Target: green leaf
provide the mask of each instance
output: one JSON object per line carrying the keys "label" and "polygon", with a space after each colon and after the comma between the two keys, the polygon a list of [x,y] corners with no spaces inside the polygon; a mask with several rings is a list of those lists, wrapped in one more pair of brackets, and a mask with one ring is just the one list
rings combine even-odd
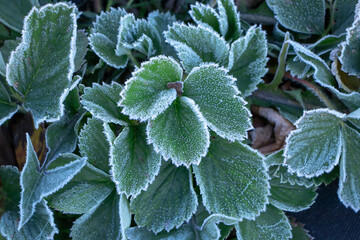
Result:
{"label": "green leaf", "polygon": [[155,57],[144,63],[138,71],[134,72],[132,78],[127,81],[125,88],[121,93],[123,99],[120,104],[123,108],[122,113],[126,114],[132,119],[138,119],[141,121],[145,121],[149,119],[153,119],[170,106],[172,102],[176,99],[177,93],[175,89],[167,87],[167,84],[173,82],[181,81],[183,75],[181,67],[176,61],[171,58],[168,58],[164,56],[158,56],[160,57]]}
{"label": "green leaf", "polygon": [[46,171],[42,168],[40,170],[40,164],[33,146],[29,135],[27,133],[27,141],[26,162],[20,177],[21,190],[20,213],[20,221],[18,227],[19,230],[28,222],[35,211],[35,208],[40,201],[45,197],[55,192],[60,189],[76,175],[86,163],[86,158],[82,158],[60,167]]}
{"label": "green leaf", "polygon": [[120,197],[114,190],[113,193],[108,196],[102,203],[95,207],[91,209],[85,214],[76,220],[71,228],[71,232],[70,237],[75,240],[92,239],[96,240],[100,239],[119,240],[121,239],[120,206]]}
{"label": "green leaf", "polygon": [[121,231],[123,238],[123,239],[127,240],[125,232],[130,228],[132,220],[132,215],[130,211],[130,207],[129,202],[125,195],[123,194],[121,194],[120,199],[120,217]]}
{"label": "green leaf", "polygon": [[340,164],[340,170],[339,185],[338,194],[340,199],[345,206],[350,207],[356,212],[358,212],[360,208],[360,176],[359,167],[360,167],[358,159],[360,153],[358,147],[360,143],[360,136],[359,132],[351,128],[344,124],[342,137],[343,147],[342,154]]}
{"label": "green leaf", "polygon": [[131,195],[135,196],[140,193],[141,190],[146,190],[149,184],[153,182],[160,169],[161,160],[161,156],[155,152],[152,146],[147,144],[146,130],[144,125],[125,127],[111,146],[110,155],[111,157],[110,162],[113,179],[117,186],[118,193],[126,193],[126,195]]}
{"label": "green leaf", "polygon": [[317,34],[323,34],[325,30],[325,0],[301,0],[303,1],[293,0],[286,1],[280,0],[266,0],[269,7],[274,11],[276,19],[285,27],[291,30],[302,33]]}
{"label": "green leaf", "polygon": [[219,14],[221,20],[220,23],[220,31],[221,33],[227,41],[234,41],[240,37],[241,36],[241,32],[240,15],[237,10],[235,3],[233,0],[219,0],[217,1]]}
{"label": "green leaf", "polygon": [[[220,22],[224,19],[220,19],[220,17],[217,12],[213,8],[208,5],[205,5],[201,3],[197,2],[196,1],[195,5],[191,5],[191,9],[189,13],[193,20],[199,25],[203,25],[204,27],[208,27],[212,29],[220,34]],[[225,25],[224,23],[221,25]]]}
{"label": "green leaf", "polygon": [[185,220],[187,222],[196,210],[198,203],[196,194],[193,188],[192,176],[185,167],[176,167],[169,162],[164,162],[161,167],[160,173],[155,179],[153,183],[149,186],[147,190],[142,192],[133,199],[130,204],[131,212],[135,213],[135,221],[140,226],[144,226],[156,233],[158,233],[163,230],[169,231],[175,227],[179,228]]}
{"label": "green leaf", "polygon": [[166,160],[170,158],[176,166],[183,165],[188,166],[191,164],[200,164],[201,158],[206,155],[209,144],[209,132],[206,125],[206,121],[200,112],[198,107],[193,100],[187,97],[181,97],[176,99],[172,105],[155,119],[150,121],[147,126],[148,142],[153,144],[155,151],[161,154]]}
{"label": "green leaf", "polygon": [[225,215],[239,220],[243,218],[249,219],[253,219],[263,211],[268,201],[269,189],[268,176],[263,158],[259,153],[247,146],[237,142],[232,143],[219,137],[212,137],[212,141],[207,156],[203,158],[199,166],[193,166],[194,171],[202,196],[204,205],[209,212]]}
{"label": "green leaf", "polygon": [[161,39],[160,35],[154,25],[147,21],[143,19],[135,19],[135,16],[132,14],[127,14],[121,18],[120,27],[118,37],[117,47],[116,51],[119,56],[123,48],[136,50],[142,53],[148,57],[160,54],[161,52]]}
{"label": "green leaf", "polygon": [[9,94],[3,83],[0,82],[0,125],[2,125],[5,121],[9,119],[18,111],[19,107],[17,104],[12,102]]}
{"label": "green leaf", "polygon": [[356,7],[355,14],[356,12],[355,19],[351,27],[347,29],[346,37],[346,41],[341,45],[341,55],[339,59],[342,64],[342,70],[351,75],[355,76],[360,77],[360,66],[359,68],[360,61],[360,56],[359,52],[360,42],[360,3],[358,3]]}
{"label": "green leaf", "polygon": [[313,237],[309,235],[308,231],[305,229],[304,228],[304,224],[296,222],[292,219],[290,217],[290,222],[292,229],[292,240],[311,240],[315,239]]}
{"label": "green leaf", "polygon": [[17,46],[21,43],[21,39],[19,38],[14,39],[16,40],[6,40],[5,39],[4,44],[0,49],[0,51],[2,55],[5,62],[5,66],[7,64],[11,55],[11,52],[15,50]]}
{"label": "green leaf", "polygon": [[188,26],[184,24],[175,23],[167,32],[165,32],[166,41],[175,48],[182,65],[187,72],[189,72],[195,67],[199,66],[203,63],[208,63],[213,62],[217,63],[221,66],[228,66],[229,50],[229,46],[224,39],[216,32],[206,27],[200,26],[202,25],[196,27],[191,25]]}
{"label": "green leaf", "polygon": [[119,49],[118,54],[116,51],[118,40],[118,34],[121,22],[121,18],[127,14],[125,10],[120,8],[117,9],[111,8],[109,12],[102,12],[100,15],[96,17],[96,20],[93,26],[92,32],[89,38],[91,49],[107,64],[115,68],[125,68],[128,61],[127,50],[123,48]]}
{"label": "green leaf", "polygon": [[296,122],[297,130],[293,131],[288,137],[284,155],[285,155],[285,159],[291,173],[295,173],[299,176],[311,177],[320,175],[326,172],[330,172],[339,162],[342,144],[341,137],[341,119],[346,115],[327,109],[319,109],[305,112],[303,116]]}
{"label": "green leaf", "polygon": [[291,230],[291,226],[287,218],[284,213],[280,210],[268,204],[267,210],[254,220],[250,221],[251,220],[245,220],[235,225],[237,233],[237,239],[241,240],[268,239],[275,239],[273,240],[282,239],[289,239],[292,237]]}
{"label": "green leaf", "polygon": [[270,191],[271,195],[269,198],[270,203],[280,209],[286,211],[294,212],[298,212],[309,208],[314,202],[317,195],[316,191],[316,187],[314,186],[307,188],[307,187],[295,184],[290,184],[289,182],[285,183],[281,183],[280,178],[273,178],[270,182],[271,187]]}
{"label": "green leaf", "polygon": [[106,84],[100,85],[96,83],[93,83],[92,87],[85,87],[81,102],[88,111],[96,118],[108,123],[114,123],[125,126],[129,125],[129,119],[121,113],[121,108],[116,105],[121,99],[120,92],[124,89],[121,85],[115,82],[112,82],[111,85]]}
{"label": "green leaf", "polygon": [[267,61],[267,47],[266,32],[261,30],[261,27],[252,27],[247,31],[246,36],[240,38],[234,42],[231,47],[228,70],[229,68],[229,74],[233,76],[237,79],[236,83],[238,88],[243,96],[247,96],[251,94],[256,88],[257,84],[261,82],[263,77],[267,71],[266,65]]}
{"label": "green leaf", "polygon": [[2,185],[1,187],[4,194],[4,200],[5,198],[4,205],[4,210],[9,211],[13,211],[17,212],[18,210],[18,204],[20,201],[20,190],[21,192],[19,179],[20,175],[18,168],[13,166],[8,165],[4,165],[0,167],[0,178]]}
{"label": "green leaf", "polygon": [[76,50],[76,35],[77,29],[75,8],[62,3],[52,5],[47,5],[39,9],[34,8],[25,19],[22,42],[11,55],[7,68],[7,82],[12,86],[22,95],[24,108],[31,111],[33,116],[36,129],[40,123],[45,120],[50,122],[58,120],[63,113],[64,108],[62,103],[67,95],[72,84],[72,77],[74,70],[74,61]]}
{"label": "green leaf", "polygon": [[6,76],[6,65],[3,57],[0,51],[0,73],[2,76]]}
{"label": "green leaf", "polygon": [[280,165],[276,170],[276,171],[274,174],[275,177],[280,178],[280,183],[288,183],[292,185],[298,185],[302,186],[309,187],[313,186],[315,182],[314,183],[313,179],[309,179],[304,177],[300,177],[295,174],[293,174],[288,171],[288,167],[283,165]]}
{"label": "green leaf", "polygon": [[200,111],[206,120],[206,124],[214,131],[222,137],[227,138],[233,141],[236,139],[241,140],[249,129],[251,129],[250,116],[249,110],[245,106],[245,102],[241,97],[237,96],[239,93],[235,85],[235,79],[228,75],[226,70],[218,67],[217,65],[212,64],[208,64],[193,69],[185,80],[184,83],[184,95],[194,100],[196,104],[198,104]]}
{"label": "green leaf", "polygon": [[[110,155],[110,145],[108,141],[104,132],[103,122],[97,119],[88,119],[87,123],[81,131],[79,137],[79,143],[78,145],[82,156],[87,157],[89,163],[100,169],[105,172],[108,173],[110,169],[109,163]],[[96,149],[93,148],[96,147]]]}
{"label": "green leaf", "polygon": [[34,6],[38,7],[40,6],[38,2],[38,0],[15,0],[9,1],[5,0],[1,0],[0,3],[0,21],[8,27],[20,33],[23,25],[24,18]]}
{"label": "green leaf", "polygon": [[333,4],[333,13],[334,23],[332,27],[332,31],[334,35],[339,35],[345,32],[347,28],[351,26],[353,22],[355,14],[354,10],[358,1],[359,0],[335,0]]}
{"label": "green leaf", "polygon": [[280,150],[276,152],[271,154],[266,157],[265,162],[268,168],[275,165],[280,165],[284,163],[283,150]]}
{"label": "green leaf", "polygon": [[74,62],[75,66],[74,71],[78,71],[84,63],[85,61],[85,56],[88,50],[88,47],[87,49],[89,42],[88,43],[87,32],[86,34],[85,30],[79,30],[77,31],[76,46],[76,54],[74,60]]}

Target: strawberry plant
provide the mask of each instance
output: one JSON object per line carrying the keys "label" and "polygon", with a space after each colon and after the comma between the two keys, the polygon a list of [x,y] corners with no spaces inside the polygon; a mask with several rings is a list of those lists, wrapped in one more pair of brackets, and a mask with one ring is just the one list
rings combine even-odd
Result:
{"label": "strawberry plant", "polygon": [[339,179],[338,197],[342,203],[356,212],[360,209],[360,166],[358,161],[360,138],[360,73],[359,64],[360,26],[360,3],[355,0],[286,0],[265,0],[252,10],[243,3],[237,6],[233,0],[192,2],[186,10],[160,11],[163,6],[147,2],[130,2],[125,6],[119,1],[95,1],[95,9],[89,8],[90,1],[0,0],[0,123],[4,129],[10,127],[17,117],[32,116],[31,131],[21,131],[23,141],[16,150],[16,163],[0,159],[0,217],[0,239],[51,239],[55,238],[90,239],[199,239],[313,239],[306,230],[291,218],[291,214],[310,208],[317,196],[317,188]]}

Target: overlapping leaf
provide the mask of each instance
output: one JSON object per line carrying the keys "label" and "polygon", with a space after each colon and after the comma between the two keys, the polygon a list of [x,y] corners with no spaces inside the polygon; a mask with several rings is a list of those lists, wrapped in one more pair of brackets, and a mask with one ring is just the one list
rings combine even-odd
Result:
{"label": "overlapping leaf", "polygon": [[18,107],[16,103],[12,102],[9,94],[7,90],[4,85],[0,82],[0,125],[1,125],[7,120],[11,118],[17,111],[19,107]]}
{"label": "overlapping leaf", "polygon": [[354,20],[355,13],[354,10],[358,1],[359,0],[346,0],[338,1],[338,0],[333,2],[333,13],[334,23],[332,27],[332,33],[338,35],[344,33],[348,27],[350,27]]}
{"label": "overlapping leaf", "polygon": [[193,5],[191,5],[191,9],[189,13],[192,18],[197,24],[202,25],[206,27],[209,27],[220,34],[221,34],[220,29],[220,25],[225,25],[224,23],[220,24],[220,22],[224,19],[220,19],[220,18],[219,14],[215,11],[216,10],[208,5],[207,5],[197,2]]}

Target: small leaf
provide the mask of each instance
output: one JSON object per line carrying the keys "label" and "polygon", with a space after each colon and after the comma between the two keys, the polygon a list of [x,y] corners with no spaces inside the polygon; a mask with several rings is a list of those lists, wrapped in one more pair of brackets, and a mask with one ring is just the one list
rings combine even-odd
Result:
{"label": "small leaf", "polygon": [[235,225],[237,233],[237,239],[242,240],[267,239],[289,239],[292,237],[291,230],[291,226],[287,218],[284,213],[280,210],[268,204],[267,210],[254,220],[250,221],[251,220],[245,220]]}
{"label": "small leaf", "polygon": [[285,1],[281,0],[266,0],[269,7],[274,11],[276,19],[285,27],[291,30],[302,33],[317,34],[323,34],[325,30],[325,0],[304,0],[300,1],[294,0],[289,0]]}
{"label": "small leaf", "polygon": [[237,79],[236,83],[238,88],[240,91],[242,96],[247,96],[256,89],[257,84],[261,82],[263,77],[267,71],[266,67],[267,59],[267,46],[266,35],[265,31],[261,31],[261,27],[251,27],[247,32],[246,36],[240,38],[234,42],[231,46],[230,57],[228,69],[229,69],[229,74],[233,76]]}
{"label": "small leaf", "polygon": [[175,23],[165,34],[166,39],[168,43],[174,47],[177,52],[179,58],[182,62],[181,63],[186,71],[189,72],[195,67],[199,66],[203,63],[208,63],[213,62],[217,63],[221,66],[227,66],[228,62],[229,52],[229,47],[225,40],[216,32],[208,28],[201,26],[201,25],[196,27],[191,25],[188,26],[184,24]]}
{"label": "small leaf", "polygon": [[[93,165],[103,171],[107,173],[110,169],[109,163],[110,155],[109,157],[110,151],[110,146],[107,140],[106,136],[104,132],[103,122],[97,119],[88,119],[88,122],[80,132],[79,141],[78,145],[82,156],[87,157],[89,163]],[[93,148],[96,147],[96,149]]]}
{"label": "small leaf", "polygon": [[241,31],[240,16],[238,12],[234,1],[232,0],[218,0],[217,2],[218,6],[219,14],[221,20],[220,23],[220,31],[221,33],[227,41],[234,41],[240,37],[241,35]]}
{"label": "small leaf", "polygon": [[114,190],[113,193],[108,196],[105,201],[89,210],[88,212],[76,220],[71,228],[71,232],[70,237],[75,240],[81,240],[85,239],[92,240],[104,239],[119,240],[121,239],[120,210],[120,197]]}
{"label": "small leaf", "polygon": [[215,137],[210,146],[208,154],[201,162],[199,166],[193,166],[194,171],[202,196],[204,204],[208,211],[214,213],[224,215],[241,220],[242,218],[251,219],[263,212],[268,201],[269,189],[268,176],[266,172],[266,168],[262,157],[259,153],[247,146],[241,144],[237,142],[231,143],[219,137]]}
{"label": "small leaf", "polygon": [[156,119],[149,121],[147,128],[148,142],[153,144],[155,150],[161,154],[166,160],[170,158],[176,166],[183,165],[188,166],[191,164],[199,164],[201,158],[206,155],[209,144],[209,132],[207,128],[205,120],[194,101],[187,97],[180,97],[175,100],[170,107],[157,117]]}
{"label": "small leaf", "polygon": [[191,5],[191,9],[189,13],[192,18],[198,25],[202,25],[205,27],[209,27],[220,34],[221,34],[220,29],[220,22],[224,19],[220,19],[220,17],[216,11],[211,7],[209,5],[205,5],[201,3],[197,2],[196,1],[195,5]]}
{"label": "small leaf", "polygon": [[206,120],[206,124],[214,131],[222,137],[227,138],[233,141],[236,139],[241,140],[249,129],[252,127],[249,119],[250,114],[248,109],[246,109],[244,100],[241,97],[237,96],[238,91],[235,85],[235,79],[228,75],[226,70],[218,67],[212,63],[208,65],[203,65],[192,70],[184,82],[184,95],[194,100],[199,107],[201,112]]}
{"label": "small leaf", "polygon": [[125,127],[111,146],[110,155],[111,157],[110,162],[113,179],[117,186],[118,193],[126,193],[126,195],[131,195],[135,196],[140,193],[141,190],[146,190],[149,184],[153,182],[160,169],[161,160],[161,156],[155,152],[152,146],[147,144],[146,137],[146,130],[144,125],[137,126]]}
{"label": "small leaf", "polygon": [[4,85],[0,81],[0,125],[1,125],[6,121],[9,119],[18,111],[19,107],[17,104],[12,102],[8,92]]}
{"label": "small leaf", "polygon": [[302,118],[299,119],[295,125],[297,126],[297,130],[294,131],[288,136],[285,151],[286,164],[288,165],[290,172],[294,172],[299,176],[311,177],[320,175],[326,172],[330,172],[339,162],[342,144],[341,137],[341,118],[346,115],[327,109],[319,109],[305,112]]}
{"label": "small leaf", "polygon": [[85,62],[84,58],[88,50],[87,45],[88,47],[89,41],[88,43],[87,32],[86,34],[85,30],[79,30],[77,31],[76,46],[76,54],[74,60],[75,67],[74,70],[75,72],[79,70],[84,63]]}
{"label": "small leaf", "polygon": [[311,240],[315,239],[313,237],[309,235],[308,231],[305,229],[304,228],[304,224],[296,222],[292,219],[290,217],[290,222],[292,229],[292,240]]}
{"label": "small leaf", "polygon": [[94,83],[91,88],[89,87],[85,87],[81,102],[88,111],[96,118],[108,123],[114,123],[125,126],[129,125],[129,119],[121,113],[121,108],[116,105],[121,99],[120,92],[124,89],[121,85],[115,82],[112,82],[111,85],[105,84],[101,85]]}
{"label": "small leaf", "polygon": [[76,50],[76,35],[77,29],[75,8],[62,3],[52,5],[47,5],[39,9],[34,8],[25,19],[22,42],[11,55],[7,68],[7,82],[12,86],[22,95],[24,101],[23,105],[26,110],[31,110],[34,120],[34,124],[36,128],[43,121],[57,121],[63,114],[63,102],[71,86],[74,69],[74,61]]}
{"label": "small leaf", "polygon": [[182,70],[179,64],[172,59],[164,56],[161,56],[150,59],[150,61],[143,63],[140,69],[133,74],[132,78],[127,81],[125,88],[121,93],[123,99],[120,104],[123,108],[122,112],[127,115],[129,115],[131,119],[140,119],[140,121],[145,121],[149,119],[153,119],[169,107],[176,98],[177,94],[175,89],[166,87],[168,83],[182,80]]}
{"label": "small leaf", "polygon": [[169,162],[164,162],[161,167],[160,173],[146,191],[141,192],[138,196],[132,199],[130,206],[131,210],[135,215],[135,221],[140,226],[145,226],[150,230],[156,233],[158,233],[163,230],[169,231],[175,227],[178,228],[182,225],[184,221],[188,222],[192,215],[196,210],[198,203],[196,194],[193,188],[192,176],[185,167],[176,167]]}
{"label": "small leaf", "polygon": [[120,26],[121,18],[127,14],[125,10],[118,8],[119,9],[110,8],[110,12],[102,12],[98,17],[97,15],[96,20],[93,26],[92,33],[89,38],[91,49],[107,64],[115,68],[125,68],[128,61],[127,50],[123,48],[116,53],[118,39],[117,39]]}
{"label": "small leaf", "polygon": [[20,221],[18,227],[19,230],[28,222],[33,214],[34,214],[36,205],[45,197],[55,192],[60,189],[76,175],[86,163],[86,158],[81,158],[61,167],[56,168],[45,172],[44,169],[40,169],[40,165],[29,136],[27,133],[27,145],[26,162],[20,177],[20,182],[22,190],[21,192],[20,211]]}

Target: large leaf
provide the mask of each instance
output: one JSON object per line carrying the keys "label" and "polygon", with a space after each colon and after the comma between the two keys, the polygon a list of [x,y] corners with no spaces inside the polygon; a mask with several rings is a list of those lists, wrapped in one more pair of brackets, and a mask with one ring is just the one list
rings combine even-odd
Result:
{"label": "large leaf", "polygon": [[315,34],[323,34],[325,29],[325,0],[291,0],[287,1],[281,0],[266,0],[269,7],[274,11],[276,19],[280,22],[280,24],[287,28],[297,32]]}
{"label": "large leaf", "polygon": [[128,115],[133,119],[140,119],[141,121],[145,121],[151,118],[153,119],[165,110],[176,99],[177,93],[174,88],[169,88],[166,84],[173,82],[177,82],[182,80],[182,70],[179,64],[172,59],[164,56],[161,56],[150,59],[150,61],[143,63],[140,69],[134,73],[132,78],[127,81],[125,88],[121,93],[123,99],[120,104],[123,108],[122,112],[127,115]]}
{"label": "large leaf", "polygon": [[304,176],[309,177],[318,176],[326,172],[330,172],[339,162],[342,144],[341,135],[341,118],[345,116],[340,113],[326,109],[319,109],[305,112],[303,117],[296,122],[297,129],[290,134],[287,139],[287,144],[285,150],[285,155],[286,163],[289,167],[290,172],[294,172],[299,176]]}
{"label": "large leaf", "polygon": [[9,1],[5,0],[1,0],[0,3],[0,22],[1,22],[12,29],[20,33],[23,26],[23,24],[24,18],[34,6],[39,7],[39,3],[38,0],[13,0]]}
{"label": "large leaf", "polygon": [[180,97],[175,100],[172,105],[155,119],[150,121],[147,126],[148,143],[153,143],[155,150],[161,154],[166,160],[170,158],[176,166],[181,165],[199,164],[202,157],[206,155],[209,144],[209,132],[206,125],[206,121],[200,112],[198,107],[193,100],[187,97]]}
{"label": "large leaf", "polygon": [[76,175],[86,163],[86,158],[78,159],[58,168],[46,171],[44,169],[40,169],[40,164],[33,146],[29,135],[27,133],[27,141],[26,162],[20,177],[21,190],[20,213],[20,221],[18,227],[19,230],[28,222],[33,214],[34,214],[36,205],[45,197],[55,192],[60,189]]}
{"label": "large leaf", "polygon": [[359,0],[335,0],[333,4],[333,13],[334,23],[332,27],[332,30],[333,34],[339,35],[345,32],[348,27],[350,27],[353,22],[355,14],[354,10],[358,1]]}
{"label": "large leaf", "polygon": [[89,38],[91,48],[105,63],[115,68],[122,68],[126,67],[128,61],[127,50],[123,48],[119,49],[118,54],[117,55],[116,50],[118,39],[118,33],[119,31],[121,18],[127,14],[125,10],[120,8],[117,9],[111,8],[109,12],[103,12],[97,17],[92,30],[92,33]]}
{"label": "large leaf", "polygon": [[146,191],[141,192],[138,196],[132,199],[130,206],[131,210],[135,215],[135,221],[140,226],[145,226],[150,230],[157,233],[163,230],[169,231],[175,227],[179,227],[185,221],[187,222],[196,210],[198,203],[196,194],[193,188],[192,176],[185,167],[177,167],[171,164],[171,162],[164,162],[161,167],[160,173]]}
{"label": "large leaf", "polygon": [[193,69],[184,82],[184,95],[194,100],[199,107],[202,114],[206,120],[206,124],[219,135],[230,140],[241,140],[249,129],[252,127],[249,119],[250,114],[246,107],[243,99],[236,95],[239,93],[235,85],[235,79],[228,75],[226,70],[218,67],[213,64],[208,64]]}
{"label": "large leaf", "polygon": [[62,3],[53,5],[47,5],[39,9],[34,8],[25,19],[22,41],[16,49],[11,55],[7,68],[7,81],[12,86],[22,95],[24,108],[31,111],[33,116],[36,129],[42,121],[57,121],[63,113],[64,108],[63,103],[71,86],[74,67],[74,61],[76,50],[76,37],[77,29],[75,8]]}
{"label": "large leaf", "polygon": [[111,85],[106,84],[100,85],[96,83],[93,84],[92,87],[85,87],[81,102],[88,111],[95,117],[105,122],[119,124],[125,126],[129,125],[129,119],[121,113],[121,108],[117,106],[118,103],[121,99],[120,92],[124,89],[121,85],[115,82],[112,82]]}
{"label": "large leaf", "polygon": [[260,27],[251,27],[247,32],[246,36],[240,38],[234,42],[231,46],[229,65],[228,67],[230,75],[234,76],[237,80],[236,84],[241,93],[242,96],[247,96],[253,92],[256,88],[257,84],[261,82],[263,77],[267,71],[266,67],[267,57],[267,46],[266,35],[265,31],[262,31]]}
{"label": "large leaf", "polygon": [[289,239],[292,237],[291,230],[291,226],[287,218],[284,213],[280,210],[268,204],[267,210],[254,220],[250,221],[251,220],[245,220],[235,225],[237,233],[237,239],[242,240],[267,239],[277,240],[280,239]]}
{"label": "large leaf", "polygon": [[110,158],[111,171],[113,176],[113,180],[116,184],[119,193],[126,193],[126,195],[131,195],[136,196],[142,190],[146,190],[149,184],[154,180],[160,169],[161,157],[160,155],[156,153],[152,146],[147,144],[146,130],[144,125],[125,127],[111,146]]}
{"label": "large leaf", "polygon": [[201,162],[199,166],[193,166],[197,182],[199,185],[202,196],[203,202],[208,211],[213,213],[225,215],[234,218],[240,219],[244,218],[249,219],[253,219],[263,211],[268,201],[269,189],[268,176],[263,158],[260,154],[249,147],[237,142],[231,143],[219,137],[213,137],[207,156]]}
{"label": "large leaf", "polygon": [[168,43],[172,45],[177,52],[183,66],[186,71],[189,72],[195,67],[199,66],[203,63],[208,63],[213,62],[217,63],[221,66],[227,66],[228,62],[229,51],[229,47],[225,40],[216,32],[206,27],[200,26],[195,27],[191,25],[188,26],[184,24],[175,23],[165,34]]}
{"label": "large leaf", "polygon": [[11,118],[17,111],[19,107],[16,103],[12,102],[8,92],[4,85],[0,82],[0,125],[1,125],[7,120]]}

